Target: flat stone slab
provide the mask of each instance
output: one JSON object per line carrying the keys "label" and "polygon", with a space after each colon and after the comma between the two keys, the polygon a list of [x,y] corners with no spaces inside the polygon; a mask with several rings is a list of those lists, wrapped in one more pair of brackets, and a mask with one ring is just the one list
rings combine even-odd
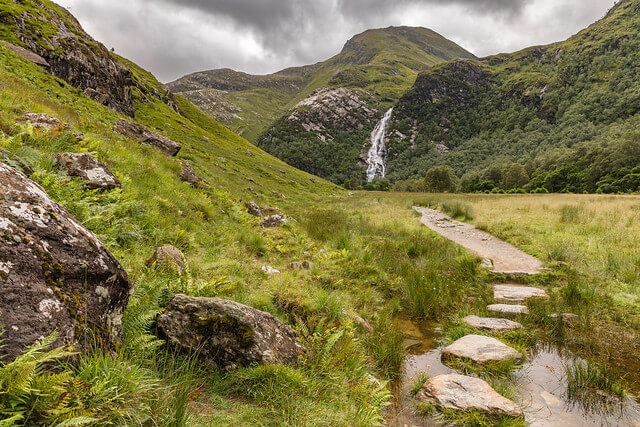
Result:
{"label": "flat stone slab", "polygon": [[483,264],[493,272],[500,274],[516,274],[535,275],[542,271],[543,263],[537,258],[520,250],[512,245],[499,239],[484,231],[477,229],[471,224],[455,220],[442,212],[428,208],[414,207],[414,210],[421,214],[421,223],[433,231],[454,242],[466,248],[479,257],[492,262],[491,267],[486,260]]}
{"label": "flat stone slab", "polygon": [[481,335],[466,335],[443,349],[442,356],[455,356],[468,359],[480,364],[490,361],[502,361],[516,359],[522,359],[524,355],[511,347],[494,338]]}
{"label": "flat stone slab", "polygon": [[445,374],[430,378],[416,394],[416,400],[432,403],[444,408],[463,411],[477,410],[489,415],[503,415],[515,417],[521,417],[523,413],[519,406],[514,402],[497,393],[489,384],[478,378],[456,374]]}
{"label": "flat stone slab", "polygon": [[501,304],[492,304],[487,306],[487,310],[490,311],[505,314],[517,315],[518,314],[529,314],[529,311],[527,307],[523,305]]}
{"label": "flat stone slab", "polygon": [[493,286],[494,296],[494,300],[511,303],[520,303],[532,298],[548,298],[548,294],[542,289],[534,287],[511,284],[498,284]]}
{"label": "flat stone slab", "polygon": [[521,324],[517,322],[506,319],[494,318],[484,318],[477,316],[473,315],[469,315],[462,319],[463,322],[472,327],[482,330],[494,331],[496,332],[509,331],[522,328]]}

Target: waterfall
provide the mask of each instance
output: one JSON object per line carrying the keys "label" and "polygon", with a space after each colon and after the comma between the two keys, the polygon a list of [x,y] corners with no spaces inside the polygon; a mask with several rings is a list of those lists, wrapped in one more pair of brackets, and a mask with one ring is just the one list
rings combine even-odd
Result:
{"label": "waterfall", "polygon": [[367,161],[367,182],[372,182],[377,177],[384,178],[386,173],[386,169],[385,165],[387,153],[385,143],[385,136],[392,113],[393,107],[386,112],[384,116],[377,124],[370,136],[371,146],[368,152]]}

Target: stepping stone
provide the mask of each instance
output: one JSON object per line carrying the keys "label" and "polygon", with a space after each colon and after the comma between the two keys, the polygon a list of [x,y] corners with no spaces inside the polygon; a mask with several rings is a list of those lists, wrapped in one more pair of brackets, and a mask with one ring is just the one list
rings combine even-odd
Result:
{"label": "stepping stone", "polygon": [[527,299],[536,297],[541,298],[547,298],[548,294],[543,290],[538,288],[518,285],[493,285],[494,294],[494,298],[498,301],[513,303],[520,303],[526,301]]}
{"label": "stepping stone", "polygon": [[498,332],[505,331],[509,331],[517,329],[522,328],[522,324],[507,319],[491,318],[483,318],[473,315],[469,315],[462,319],[463,322],[470,326],[481,330],[485,330]]}
{"label": "stepping stone", "polygon": [[516,359],[522,359],[524,355],[511,347],[494,338],[481,335],[466,335],[443,349],[442,356],[455,356],[468,359],[480,364],[490,361],[502,361]]}
{"label": "stepping stone", "polygon": [[416,395],[416,399],[420,401],[435,404],[440,407],[455,410],[466,411],[477,410],[489,415],[503,415],[515,417],[523,416],[523,412],[516,403],[500,395],[487,383],[481,379],[454,373],[436,376],[428,379]]}
{"label": "stepping stone", "polygon": [[487,310],[503,314],[509,314],[513,315],[520,314],[529,314],[528,308],[526,306],[522,305],[497,304],[492,304],[487,306]]}

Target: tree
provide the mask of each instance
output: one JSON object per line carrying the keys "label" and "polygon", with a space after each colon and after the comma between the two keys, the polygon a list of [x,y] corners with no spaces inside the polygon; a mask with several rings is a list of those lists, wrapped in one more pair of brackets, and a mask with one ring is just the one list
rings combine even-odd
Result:
{"label": "tree", "polygon": [[424,180],[424,183],[426,191],[439,193],[446,192],[456,192],[457,183],[458,179],[454,173],[453,169],[449,166],[439,166],[431,168],[427,173]]}
{"label": "tree", "polygon": [[525,185],[529,182],[529,177],[523,165],[516,163],[512,163],[506,166],[503,173],[502,185],[504,189],[509,190],[513,189],[520,188]]}

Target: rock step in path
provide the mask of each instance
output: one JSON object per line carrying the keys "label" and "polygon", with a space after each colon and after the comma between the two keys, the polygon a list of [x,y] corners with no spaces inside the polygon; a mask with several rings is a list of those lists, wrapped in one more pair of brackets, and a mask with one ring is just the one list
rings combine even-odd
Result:
{"label": "rock step in path", "polygon": [[415,396],[418,400],[435,404],[445,408],[464,411],[477,410],[492,415],[504,415],[518,417],[523,415],[521,408],[514,402],[500,395],[486,382],[478,378],[457,374],[444,374],[428,379]]}
{"label": "rock step in path", "polygon": [[473,315],[469,315],[462,319],[463,322],[470,326],[480,330],[496,332],[510,331],[522,328],[521,324],[517,322],[506,319],[498,318],[484,318]]}
{"label": "rock step in path", "polygon": [[519,360],[523,359],[522,353],[494,338],[482,335],[476,335],[472,334],[464,336],[442,350],[442,357],[459,357],[465,359],[469,359],[476,363],[481,364],[493,361]]}

